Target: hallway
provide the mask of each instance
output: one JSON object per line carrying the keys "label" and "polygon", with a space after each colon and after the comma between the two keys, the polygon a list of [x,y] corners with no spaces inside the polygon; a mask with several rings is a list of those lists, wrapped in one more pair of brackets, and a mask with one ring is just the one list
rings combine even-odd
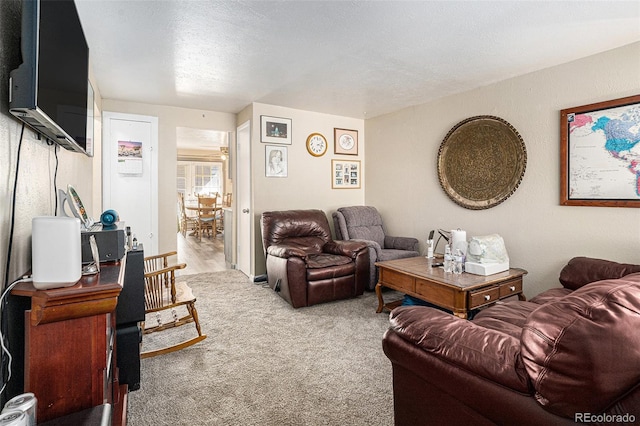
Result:
{"label": "hallway", "polygon": [[223,234],[218,234],[216,238],[208,237],[204,237],[200,242],[196,237],[188,235],[184,238],[181,233],[177,233],[177,241],[178,263],[186,263],[187,267],[184,270],[180,271],[180,275],[188,275],[206,272],[214,272],[226,270],[224,253]]}

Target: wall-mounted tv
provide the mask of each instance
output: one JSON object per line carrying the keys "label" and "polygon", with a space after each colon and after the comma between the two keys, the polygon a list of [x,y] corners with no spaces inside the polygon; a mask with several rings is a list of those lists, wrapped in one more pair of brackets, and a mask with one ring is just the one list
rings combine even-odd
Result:
{"label": "wall-mounted tv", "polygon": [[88,79],[89,67],[89,51],[79,17],[73,0],[23,0],[22,7],[21,42],[22,64],[10,73],[10,85],[9,100],[10,112],[40,134],[69,150],[92,155],[93,134],[88,134],[88,128],[92,133],[93,111],[93,91],[90,87]]}

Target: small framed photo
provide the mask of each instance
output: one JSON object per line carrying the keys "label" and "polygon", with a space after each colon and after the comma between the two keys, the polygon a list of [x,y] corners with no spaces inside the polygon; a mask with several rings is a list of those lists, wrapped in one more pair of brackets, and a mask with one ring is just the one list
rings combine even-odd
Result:
{"label": "small framed photo", "polygon": [[287,147],[283,146],[279,146],[265,145],[265,173],[266,177],[288,177],[288,162]]}
{"label": "small framed photo", "polygon": [[332,189],[359,189],[361,186],[361,175],[360,162],[359,160],[355,161],[342,160],[332,159]]}
{"label": "small framed photo", "polygon": [[334,154],[358,155],[358,130],[350,130],[346,129],[334,128]]}
{"label": "small framed photo", "polygon": [[287,118],[281,118],[261,115],[261,143],[284,144],[290,145],[292,142],[291,136],[292,120]]}

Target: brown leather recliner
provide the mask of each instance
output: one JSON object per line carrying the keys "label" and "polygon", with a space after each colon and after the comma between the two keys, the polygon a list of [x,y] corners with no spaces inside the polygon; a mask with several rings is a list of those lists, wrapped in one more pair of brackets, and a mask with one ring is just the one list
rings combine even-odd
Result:
{"label": "brown leather recliner", "polygon": [[393,367],[394,413],[395,425],[468,424],[568,425],[582,422],[600,424],[623,423],[630,424],[640,421],[640,274],[640,266],[580,257],[571,260],[560,273],[562,287],[546,291],[528,301],[513,301],[496,304],[483,310],[470,321],[428,307],[401,307],[392,311],[390,328],[383,337],[383,348]]}
{"label": "brown leather recliner", "polygon": [[261,218],[261,228],[266,264],[268,285],[295,308],[303,307],[335,300],[350,298],[362,295],[368,278],[369,255],[366,243],[349,241],[334,241],[331,236],[331,232],[325,212],[319,210],[264,211]]}

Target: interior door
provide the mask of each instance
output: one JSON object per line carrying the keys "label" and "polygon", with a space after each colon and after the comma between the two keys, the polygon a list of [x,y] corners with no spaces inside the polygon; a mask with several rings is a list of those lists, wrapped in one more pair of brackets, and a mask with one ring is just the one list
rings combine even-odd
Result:
{"label": "interior door", "polygon": [[251,224],[251,176],[250,143],[251,138],[250,131],[250,121],[247,121],[237,128],[236,156],[237,160],[236,174],[237,184],[236,190],[237,192],[236,214],[238,226],[237,229],[237,242],[238,269],[253,279],[251,268],[251,253],[252,247]]}
{"label": "interior door", "polygon": [[103,208],[117,211],[121,221],[125,221],[125,226],[130,226],[138,241],[144,245],[145,255],[158,254],[158,189],[157,158],[158,124],[157,117],[142,116],[109,112],[103,112]]}

